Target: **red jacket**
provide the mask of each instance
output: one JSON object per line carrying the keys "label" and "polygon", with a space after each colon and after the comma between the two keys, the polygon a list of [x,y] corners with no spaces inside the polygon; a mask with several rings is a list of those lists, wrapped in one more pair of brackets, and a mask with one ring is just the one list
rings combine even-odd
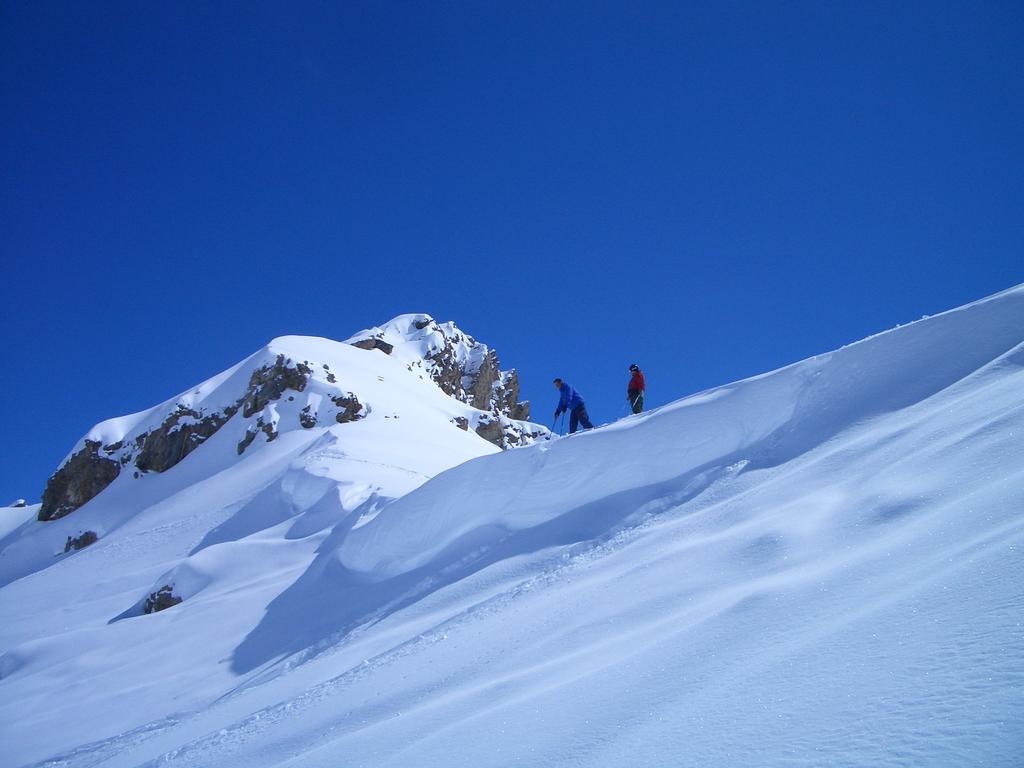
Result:
{"label": "red jacket", "polygon": [[642,372],[638,370],[633,373],[627,389],[628,392],[645,391],[645,381]]}

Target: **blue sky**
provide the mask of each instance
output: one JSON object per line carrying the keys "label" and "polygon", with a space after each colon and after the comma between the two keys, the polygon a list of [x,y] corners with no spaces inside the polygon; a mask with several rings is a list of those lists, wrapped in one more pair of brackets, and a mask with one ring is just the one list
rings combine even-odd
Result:
{"label": "blue sky", "polygon": [[1024,282],[1024,7],[1019,3],[90,3],[5,2],[0,8],[0,63],[5,117],[0,123],[0,244],[5,288],[0,317],[6,349],[0,417],[5,428],[0,497],[38,499],[49,475],[78,438],[99,420],[148,407],[237,362],[275,336],[296,333],[340,338],[403,312],[424,311],[451,321],[498,349],[505,365],[518,367],[537,420],[549,423],[557,398],[549,381],[559,374],[585,393],[595,422],[621,416],[629,362],[646,369],[651,405],[786,364]]}

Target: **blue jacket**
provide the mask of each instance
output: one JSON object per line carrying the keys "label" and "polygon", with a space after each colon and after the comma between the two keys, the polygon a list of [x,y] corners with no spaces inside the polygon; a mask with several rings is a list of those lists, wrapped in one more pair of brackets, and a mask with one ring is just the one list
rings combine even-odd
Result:
{"label": "blue jacket", "polygon": [[577,408],[584,405],[584,401],[579,392],[574,389],[571,385],[563,381],[560,387],[560,401],[555,413],[556,417],[563,412],[567,411],[571,412]]}

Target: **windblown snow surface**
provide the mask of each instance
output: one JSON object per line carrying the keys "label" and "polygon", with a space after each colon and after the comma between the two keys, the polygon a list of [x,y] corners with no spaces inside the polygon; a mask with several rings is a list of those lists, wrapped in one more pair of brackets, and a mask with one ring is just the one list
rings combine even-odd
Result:
{"label": "windblown snow surface", "polygon": [[[0,589],[0,761],[13,766],[1020,766],[1024,755],[1024,286],[776,371],[701,393],[577,436],[459,462],[474,444],[422,448],[453,466],[394,500],[360,490],[350,502],[311,512],[342,474],[351,484],[359,449],[355,436],[346,444],[344,473],[331,463],[337,456],[284,434],[235,465],[206,444],[159,480],[175,487],[81,553],[55,557]],[[184,603],[151,616],[127,610],[173,570],[185,588]],[[25,523],[0,543],[9,548],[49,526],[89,515],[115,517],[100,497],[57,523]],[[318,439],[334,447],[344,427],[361,426],[371,445],[383,446],[371,422],[339,426]]]}

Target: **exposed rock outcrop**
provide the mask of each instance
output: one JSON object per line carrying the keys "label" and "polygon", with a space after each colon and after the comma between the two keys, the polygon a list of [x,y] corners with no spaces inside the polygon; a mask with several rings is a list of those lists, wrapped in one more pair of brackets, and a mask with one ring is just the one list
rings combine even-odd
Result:
{"label": "exposed rock outcrop", "polygon": [[[420,370],[446,394],[479,409],[512,418],[525,420],[529,418],[529,402],[519,402],[519,382],[515,371],[501,372],[497,353],[461,330],[452,323],[439,323],[427,315],[402,315],[382,327],[368,329],[348,340],[349,344],[364,349],[384,349],[391,355],[396,343],[404,344],[403,357],[411,371]],[[410,357],[409,349],[415,350]]]}
{"label": "exposed rock outcrop", "polygon": [[183,598],[174,595],[172,586],[168,585],[164,585],[156,591],[150,594],[147,598],[143,607],[143,613],[149,614],[161,611],[183,602]]}
{"label": "exposed rock outcrop", "polygon": [[92,531],[86,531],[77,537],[68,536],[65,544],[64,551],[66,553],[73,550],[77,551],[98,541],[98,535]]}
{"label": "exposed rock outcrop", "polygon": [[466,375],[471,381],[467,394],[467,402],[474,407],[483,410],[489,410],[492,406],[492,391],[496,382],[500,379],[499,361],[495,350],[488,350],[475,374]]}
{"label": "exposed rock outcrop", "polygon": [[501,373],[499,378],[491,388],[492,397],[491,408],[499,413],[506,414],[510,419],[528,421],[530,417],[530,406],[528,401],[519,402],[520,387],[517,370],[513,369],[509,371]]}
{"label": "exposed rock outcrop", "polygon": [[382,328],[369,329],[349,340],[350,344],[365,349],[375,349],[387,344],[389,354],[394,346],[384,338],[420,346],[419,357],[407,361],[410,370],[421,369],[444,393],[483,411],[515,420],[529,420],[529,402],[519,402],[520,388],[516,370],[501,371],[499,358],[496,352],[459,329],[452,323],[439,323],[426,315],[403,315]]}
{"label": "exposed rock outcrop", "polygon": [[501,420],[497,418],[489,416],[481,417],[475,430],[478,435],[489,442],[504,448],[504,426]]}
{"label": "exposed rock outcrop", "polygon": [[428,369],[431,377],[437,386],[446,394],[454,397],[464,402],[469,402],[471,396],[467,394],[463,386],[463,378],[469,378],[452,345],[446,343],[441,348],[427,355]]}
{"label": "exposed rock outcrop", "polygon": [[304,428],[309,429],[315,427],[317,423],[317,418],[316,413],[312,412],[312,406],[308,405],[301,409],[299,416],[300,425]]}
{"label": "exposed rock outcrop", "polygon": [[394,346],[376,337],[372,337],[350,342],[351,345],[361,349],[370,350],[378,349],[388,355],[393,352]]}
{"label": "exposed rock outcrop", "polygon": [[348,423],[359,419],[365,417],[365,409],[353,393],[350,392],[342,396],[334,396],[330,399],[339,410],[336,416],[336,423]]}
{"label": "exposed rock outcrop", "polygon": [[261,367],[253,372],[251,376],[248,391],[242,401],[243,416],[247,418],[260,411],[272,401],[279,399],[286,390],[303,392],[313,371],[307,362],[294,364],[281,353],[273,365]]}
{"label": "exposed rock outcrop", "polygon": [[43,493],[42,504],[36,518],[41,521],[54,520],[65,516],[92,499],[120,475],[121,463],[99,456],[100,443],[96,441],[86,440],[83,448],[76,453],[51,476]]}
{"label": "exposed rock outcrop", "polygon": [[348,343],[364,349],[379,348],[380,343],[391,345],[410,371],[430,380],[444,393],[490,415],[466,418],[465,429],[472,424],[478,435],[503,448],[515,447],[546,436],[548,431],[539,425],[529,424],[530,404],[519,400],[520,386],[516,370],[502,371],[497,353],[461,330],[452,323],[439,323],[427,314],[401,315],[383,326],[365,330],[349,339]]}
{"label": "exposed rock outcrop", "polygon": [[[38,519],[44,521],[63,517],[88,502],[118,477],[121,467],[133,463],[139,472],[164,472],[177,464],[222,427],[241,409],[246,418],[260,412],[271,402],[279,399],[287,390],[304,391],[313,371],[307,362],[295,363],[281,353],[272,364],[262,366],[252,372],[246,391],[235,403],[213,413],[205,413],[178,403],[174,411],[157,427],[140,434],[130,444],[120,441],[101,447],[99,442],[86,440],[85,447],[60,467],[48,481]],[[260,420],[255,427],[266,434],[268,441],[277,437],[276,425]],[[242,453],[256,435],[251,431],[238,445],[238,454]]]}
{"label": "exposed rock outcrop", "polygon": [[141,446],[135,460],[135,465],[139,470],[162,472],[176,465],[204,441],[218,431],[230,418],[237,411],[237,407],[230,407],[222,413],[215,413],[204,417],[201,413],[179,405],[177,410],[162,423],[157,429],[139,436],[135,442]]}
{"label": "exposed rock outcrop", "polygon": [[250,427],[246,432],[241,441],[237,445],[237,451],[238,455],[242,455],[246,449],[254,440],[258,431],[257,429]]}
{"label": "exposed rock outcrop", "polygon": [[[548,431],[538,425],[532,425],[526,422],[511,419],[501,414],[488,413],[481,416],[475,430],[477,435],[503,449],[507,449],[528,444],[545,437]],[[531,425],[537,429],[530,429]]]}
{"label": "exposed rock outcrop", "polygon": [[[530,410],[529,402],[519,402],[520,389],[517,371],[501,372],[497,353],[469,337],[453,338],[445,334],[446,344],[429,358],[433,365],[431,373],[433,379],[443,391],[477,409],[489,412],[480,418],[475,431],[479,436],[503,449],[519,446],[539,437],[544,433],[525,430],[522,425],[514,425],[512,421],[528,421]],[[471,355],[459,354],[459,345],[467,342],[472,350],[483,354]]]}
{"label": "exposed rock outcrop", "polygon": [[[120,476],[121,469],[130,466],[129,473],[138,479],[148,472],[165,472],[178,464],[238,414],[250,421],[236,447],[240,456],[262,431],[269,443],[278,436],[279,410],[274,403],[287,395],[289,403],[313,381],[313,365],[307,359],[300,362],[275,351],[269,361],[249,373],[245,390],[216,398],[217,408],[203,407],[204,398],[184,397],[166,415],[151,415],[130,432],[110,430],[120,438],[103,445],[96,439],[86,439],[83,446],[52,475],[45,490],[38,520],[50,520],[65,516],[89,501]],[[345,342],[364,350],[378,350],[398,358],[412,373],[431,381],[448,395],[484,413],[487,417],[469,416],[459,426],[468,430],[472,424],[478,434],[504,449],[533,440],[533,425],[525,424],[529,417],[529,403],[519,401],[519,381],[515,370],[501,371],[497,353],[449,323],[439,324],[427,315],[402,315],[384,327],[367,330]],[[318,389],[301,409],[287,408],[288,420],[280,429],[293,428],[295,418],[304,430],[333,423],[346,424],[366,417],[370,410],[354,393],[342,390],[338,376],[327,363],[318,361],[318,386],[329,387],[326,392]],[[334,411],[320,401],[325,397],[333,403]]]}
{"label": "exposed rock outcrop", "polygon": [[[529,402],[519,402],[519,384],[517,372],[513,369],[507,372],[500,371],[500,361],[496,351],[462,334],[450,335],[438,328],[445,340],[443,346],[428,358],[432,363],[431,376],[442,390],[475,408],[514,419],[529,420]],[[467,354],[462,350],[466,345],[473,354]]]}

